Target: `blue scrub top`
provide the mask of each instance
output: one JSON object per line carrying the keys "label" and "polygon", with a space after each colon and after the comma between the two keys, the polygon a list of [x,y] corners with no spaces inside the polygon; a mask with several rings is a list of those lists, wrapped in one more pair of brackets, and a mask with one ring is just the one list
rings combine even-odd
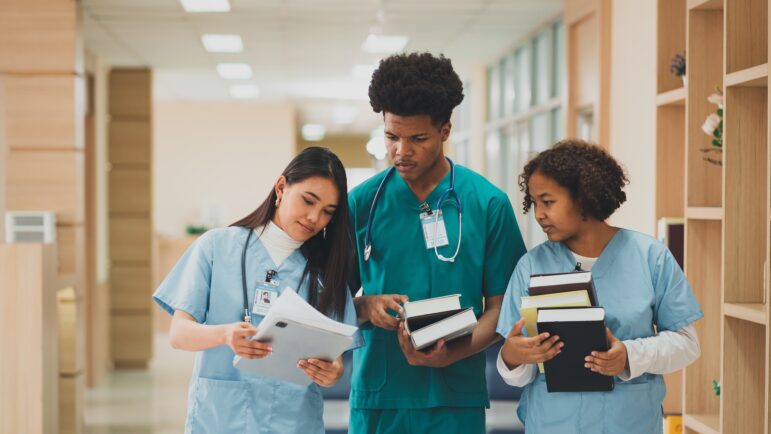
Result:
{"label": "blue scrub top", "polygon": [[[376,208],[371,234],[372,252],[369,261],[364,261],[363,255],[367,222],[374,195],[386,172],[382,172],[358,186],[349,195],[352,228],[358,252],[358,268],[364,295],[405,294],[413,301],[450,294],[460,294],[462,307],[472,307],[478,318],[482,314],[484,297],[502,295],[516,262],[526,251],[508,196],[480,175],[460,165],[455,165],[456,174],[455,185],[462,204],[463,220],[461,247],[455,262],[444,262],[436,258],[433,248],[427,250],[419,217],[421,204],[400,175],[394,173],[385,184]],[[485,376],[485,354],[480,352],[444,368],[433,368],[409,365],[399,345],[395,332],[365,323],[361,328],[367,344],[355,351],[352,375],[351,407],[362,409],[398,409],[445,407],[483,407],[489,404]],[[453,200],[446,200],[442,209],[449,244],[438,249],[446,258],[455,252],[459,231],[459,216]],[[449,171],[425,201],[435,211],[437,201],[450,185]]]}
{"label": "blue scrub top", "polygon": [[[242,372],[231,365],[235,354],[229,346],[224,345],[198,352],[189,388],[188,409],[185,432],[190,434],[207,433],[323,433],[323,401],[319,386],[314,383],[307,387]],[[243,299],[241,265],[242,250],[248,233],[244,227],[229,227],[206,232],[189,248],[153,295],[154,300],[171,315],[177,309],[190,313],[200,324],[215,325],[243,321]],[[249,307],[251,311],[256,287],[270,268],[277,271],[277,293],[287,286],[295,289],[301,297],[308,299],[308,279],[301,279],[307,262],[298,248],[280,266],[276,266],[257,235],[250,238],[246,259],[246,276]],[[356,315],[349,292],[346,288],[339,288],[347,294],[346,308],[342,318],[332,318],[356,326]],[[257,325],[263,317],[252,313],[252,322]],[[357,332],[354,347],[361,345],[361,338]]]}
{"label": "blue scrub top", "polygon": [[[654,336],[656,331],[674,331],[686,326],[701,318],[703,313],[679,265],[666,247],[652,237],[631,230],[619,229],[606,246],[592,269],[592,273],[599,305],[606,309],[606,325],[620,341]],[[524,388],[517,413],[529,433],[610,433],[649,434],[662,432],[662,404],[666,391],[662,376],[648,373],[626,382],[616,378],[615,390],[608,392],[572,393],[547,393],[544,374],[538,373],[535,380]],[[509,282],[498,323],[497,332],[505,338],[520,317],[520,297],[527,295],[530,274],[569,272],[575,268],[575,257],[564,244],[547,241],[530,251],[520,260]]]}

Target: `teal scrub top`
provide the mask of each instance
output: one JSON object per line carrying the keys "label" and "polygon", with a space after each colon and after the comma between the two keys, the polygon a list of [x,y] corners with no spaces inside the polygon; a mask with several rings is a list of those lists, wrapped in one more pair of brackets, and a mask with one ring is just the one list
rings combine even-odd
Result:
{"label": "teal scrub top", "polygon": [[[619,340],[630,340],[654,336],[657,331],[674,331],[693,323],[704,315],[680,267],[666,246],[648,235],[620,228],[607,245],[591,270],[599,305],[605,308],[606,325]],[[547,393],[544,374],[538,373],[534,381],[525,386],[517,412],[528,433],[614,433],[647,434],[662,432],[662,404],[666,391],[662,376],[648,373],[625,382],[615,377],[614,391],[582,393],[573,392]],[[520,319],[520,297],[527,294],[530,274],[569,272],[575,268],[575,257],[564,244],[547,241],[528,252],[519,262],[509,282],[498,323],[497,332],[506,337],[515,323]]]}
{"label": "teal scrub top", "polygon": [[[229,346],[224,345],[198,352],[188,392],[188,412],[185,427],[186,434],[301,433],[323,433],[323,399],[318,385],[314,383],[306,387],[244,372],[233,367],[234,352]],[[242,226],[210,230],[197,239],[181,258],[153,295],[154,300],[171,315],[177,309],[187,312],[202,324],[212,325],[239,322],[243,319],[243,301],[241,265],[242,250],[248,233]],[[277,267],[256,234],[250,239],[246,257],[246,276],[249,307],[251,311],[256,288],[264,280],[267,270],[276,270],[278,283],[274,290],[279,293],[286,287],[294,288],[302,298],[307,299],[309,286],[306,279],[301,279],[307,262],[298,248]],[[338,288],[348,294],[344,313],[341,318],[332,318],[356,326],[356,316],[348,288]],[[252,313],[252,322],[257,326],[264,316]],[[354,347],[362,344],[357,332]]]}
{"label": "teal scrub top", "polygon": [[[421,204],[398,173],[390,177],[384,186],[377,204],[371,234],[372,251],[369,261],[364,261],[363,255],[367,222],[374,195],[386,172],[382,172],[355,188],[349,196],[352,227],[358,254],[358,271],[364,295],[391,294],[405,294],[413,301],[450,294],[460,294],[462,307],[472,307],[478,318],[483,312],[483,297],[503,295],[509,277],[517,261],[526,251],[508,196],[478,174],[460,165],[455,165],[455,187],[460,199],[464,218],[460,251],[454,263],[439,261],[433,250],[426,247],[419,217]],[[350,407],[364,409],[428,408],[445,406],[458,407],[481,407],[489,405],[485,376],[485,354],[481,352],[444,368],[417,367],[409,365],[399,346],[395,331],[382,329],[367,323],[360,327],[366,344],[354,351]],[[438,249],[447,258],[454,253],[458,237],[458,211],[453,200],[445,200],[442,208],[449,244]],[[449,172],[425,200],[434,211],[437,201],[450,184]]]}

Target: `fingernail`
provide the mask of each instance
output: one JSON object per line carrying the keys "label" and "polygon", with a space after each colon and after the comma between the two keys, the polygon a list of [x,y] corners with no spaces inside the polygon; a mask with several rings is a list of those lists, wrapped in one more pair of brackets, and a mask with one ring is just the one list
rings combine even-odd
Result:
{"label": "fingernail", "polygon": [[597,356],[597,352],[594,351],[590,354],[593,356]]}
{"label": "fingernail", "polygon": [[590,365],[589,364],[585,364],[585,368],[590,368]]}

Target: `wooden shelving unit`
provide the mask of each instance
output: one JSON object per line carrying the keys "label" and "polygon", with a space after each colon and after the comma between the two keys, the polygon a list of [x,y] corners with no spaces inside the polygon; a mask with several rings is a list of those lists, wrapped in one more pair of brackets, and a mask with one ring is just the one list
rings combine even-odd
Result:
{"label": "wooden shelving unit", "polygon": [[[702,349],[701,358],[686,369],[683,381],[683,419],[685,433],[768,433],[771,412],[769,362],[769,291],[771,287],[771,143],[769,137],[768,48],[769,18],[768,0],[658,0],[657,126],[658,152],[670,158],[678,153],[669,147],[680,146],[684,163],[659,164],[658,172],[657,197],[657,216],[677,216],[674,202],[680,195],[686,223],[685,272],[706,316],[696,323]],[[722,167],[705,161],[703,149],[710,147],[711,138],[700,129],[706,117],[717,108],[706,100],[720,86],[724,99]],[[687,52],[687,83],[681,100],[679,87],[669,71],[669,62],[674,53]],[[672,184],[673,174],[666,172],[679,165],[684,169],[683,184]],[[721,382],[721,394],[717,397],[712,388],[713,379]]]}

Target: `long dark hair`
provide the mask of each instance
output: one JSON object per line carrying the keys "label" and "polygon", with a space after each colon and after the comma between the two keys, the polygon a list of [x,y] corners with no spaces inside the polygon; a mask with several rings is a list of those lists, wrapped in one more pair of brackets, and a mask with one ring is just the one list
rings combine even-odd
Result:
{"label": "long dark hair", "polygon": [[[306,267],[301,280],[309,279],[309,289],[308,302],[321,312],[341,318],[345,309],[347,289],[346,283],[350,270],[351,241],[348,232],[349,213],[348,208],[347,179],[344,167],[338,157],[329,149],[321,147],[309,147],[300,152],[288,165],[282,173],[288,186],[312,177],[322,177],[333,181],[338,189],[339,202],[333,216],[325,229],[303,243],[300,249],[307,261]],[[231,225],[255,229],[266,226],[272,219],[276,211],[277,192],[272,188],[268,196],[255,211]]]}

